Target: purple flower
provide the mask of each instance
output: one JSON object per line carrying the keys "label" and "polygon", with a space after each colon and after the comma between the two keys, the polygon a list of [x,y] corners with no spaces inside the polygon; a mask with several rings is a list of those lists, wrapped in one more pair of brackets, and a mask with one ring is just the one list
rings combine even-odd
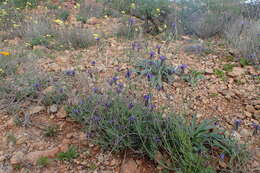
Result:
{"label": "purple flower", "polygon": [[96,63],[96,61],[92,61],[91,64],[92,65],[94,66]]}
{"label": "purple flower", "polygon": [[151,60],[151,61],[148,62],[149,65],[154,65],[155,63],[155,62]]}
{"label": "purple flower", "polygon": [[125,78],[130,79],[132,74],[132,71],[128,70],[127,71],[125,75]]}
{"label": "purple flower", "polygon": [[95,39],[96,41],[100,41],[100,38],[96,37]]}
{"label": "purple flower", "polygon": [[124,87],[123,83],[118,83],[117,86],[122,89]]}
{"label": "purple flower", "polygon": [[112,105],[112,103],[105,103],[105,106],[108,110]]}
{"label": "purple flower", "polygon": [[234,124],[235,126],[235,130],[239,130],[238,129],[240,126],[242,121],[240,120],[235,120]]}
{"label": "purple flower", "polygon": [[75,71],[73,70],[66,70],[65,73],[66,75],[71,76],[75,76]]}
{"label": "purple flower", "polygon": [[101,120],[101,117],[96,115],[94,116],[93,117],[93,121],[97,122]]}
{"label": "purple flower", "polygon": [[155,56],[155,52],[153,51],[151,51],[150,54],[150,58],[153,58]]}
{"label": "purple flower", "polygon": [[260,36],[260,33],[258,33],[257,36]]}
{"label": "purple flower", "polygon": [[128,104],[128,109],[131,109],[135,106],[131,103]]}
{"label": "purple flower", "polygon": [[173,22],[171,26],[173,30],[174,29],[176,28],[176,24],[174,23]]}
{"label": "purple flower", "polygon": [[224,160],[225,156],[225,154],[223,153],[220,154],[220,159],[223,160]]}
{"label": "purple flower", "polygon": [[39,83],[35,83],[33,86],[35,88],[38,90],[39,90],[40,86],[40,84]]}
{"label": "purple flower", "polygon": [[113,86],[111,85],[116,84],[117,80],[119,80],[119,78],[115,76],[113,77],[112,78],[109,82],[109,85]]}
{"label": "purple flower", "polygon": [[98,94],[99,90],[98,88],[94,88],[92,89],[94,93]]}
{"label": "purple flower", "polygon": [[116,91],[118,94],[122,93],[123,89],[119,87],[118,88],[117,86]]}
{"label": "purple flower", "polygon": [[59,92],[62,93],[64,93],[64,88],[59,88]]}
{"label": "purple flower", "polygon": [[161,45],[158,45],[156,46],[157,52],[159,55],[161,50]]}
{"label": "purple flower", "polygon": [[155,109],[157,107],[153,104],[149,104],[148,107],[151,111]]}
{"label": "purple flower", "polygon": [[163,86],[157,85],[156,84],[156,89],[159,91],[163,89]]}
{"label": "purple flower", "polygon": [[127,119],[130,121],[135,121],[136,120],[136,116],[132,115]]}
{"label": "purple flower", "polygon": [[81,99],[79,103],[80,105],[84,104],[84,101],[82,100]]}
{"label": "purple flower", "polygon": [[115,122],[115,120],[108,120],[109,125],[110,124],[114,124]]}
{"label": "purple flower", "polygon": [[149,94],[145,95],[144,96],[144,100],[147,101],[151,100],[152,96]]}
{"label": "purple flower", "polygon": [[183,70],[187,68],[189,66],[187,64],[183,64],[178,67]]}
{"label": "purple flower", "polygon": [[79,114],[79,110],[77,109],[73,109],[72,112],[77,114],[78,112]]}
{"label": "purple flower", "polygon": [[153,74],[152,73],[148,73],[147,76],[148,81],[149,81],[153,78]]}
{"label": "purple flower", "polygon": [[260,125],[256,124],[257,123],[252,123],[252,127],[254,128],[253,135],[257,135],[259,130],[260,130]]}
{"label": "purple flower", "polygon": [[164,56],[160,56],[160,59],[162,62],[166,60],[166,57]]}
{"label": "purple flower", "polygon": [[161,141],[160,137],[155,137],[154,140],[156,143],[160,143]]}
{"label": "purple flower", "polygon": [[136,21],[132,18],[131,17],[128,21],[130,26],[132,26],[135,22]]}

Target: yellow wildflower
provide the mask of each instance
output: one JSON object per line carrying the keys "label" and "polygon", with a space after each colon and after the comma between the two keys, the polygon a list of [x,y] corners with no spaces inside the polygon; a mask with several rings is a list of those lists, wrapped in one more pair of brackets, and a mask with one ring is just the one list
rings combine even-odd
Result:
{"label": "yellow wildflower", "polygon": [[160,9],[158,8],[155,10],[159,13],[160,13]]}
{"label": "yellow wildflower", "polygon": [[99,34],[93,34],[93,37],[96,39],[100,38]]}
{"label": "yellow wildflower", "polygon": [[136,7],[135,3],[131,3],[131,6],[130,7],[134,9],[136,8]]}
{"label": "yellow wildflower", "polygon": [[125,11],[121,11],[122,15],[123,14],[127,13]]}
{"label": "yellow wildflower", "polygon": [[13,24],[13,27],[16,28],[20,26],[21,25],[15,24]]}
{"label": "yellow wildflower", "polygon": [[1,67],[0,69],[0,74],[3,73],[4,73],[4,71]]}
{"label": "yellow wildflower", "polygon": [[165,30],[167,27],[166,23],[164,26]]}
{"label": "yellow wildflower", "polygon": [[9,56],[11,54],[8,52],[4,51],[0,51],[0,55]]}
{"label": "yellow wildflower", "polygon": [[61,25],[65,23],[61,20],[59,19],[54,20],[52,21],[55,22],[55,23]]}
{"label": "yellow wildflower", "polygon": [[106,16],[105,14],[104,18],[108,18],[107,14]]}

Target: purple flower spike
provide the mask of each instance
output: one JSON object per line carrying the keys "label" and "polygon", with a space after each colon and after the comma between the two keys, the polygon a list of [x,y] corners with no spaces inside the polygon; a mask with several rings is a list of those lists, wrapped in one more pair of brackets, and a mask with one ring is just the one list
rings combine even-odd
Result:
{"label": "purple flower spike", "polygon": [[125,78],[130,79],[132,74],[132,71],[128,70],[127,71],[125,75]]}
{"label": "purple flower spike", "polygon": [[40,84],[39,83],[35,83],[33,86],[35,88],[38,90],[39,90],[40,86]]}
{"label": "purple flower spike", "polygon": [[156,46],[157,52],[159,54],[160,54],[161,48],[161,46],[159,45]]}
{"label": "purple flower spike", "polygon": [[150,54],[150,58],[153,58],[155,56],[155,52],[153,51],[151,51]]}
{"label": "purple flower spike", "polygon": [[144,96],[144,100],[147,101],[151,100],[151,95],[149,94],[145,95]]}
{"label": "purple flower spike", "polygon": [[189,66],[187,64],[183,64],[178,67],[183,70],[187,68]]}
{"label": "purple flower spike", "polygon": [[225,156],[225,154],[223,153],[220,154],[220,159],[223,160],[224,160]]}
{"label": "purple flower spike", "polygon": [[257,135],[259,130],[260,130],[260,125],[256,124],[257,123],[253,123],[252,126],[254,128],[253,135]]}
{"label": "purple flower spike", "polygon": [[99,116],[93,116],[93,121],[97,122],[101,120],[101,117]]}
{"label": "purple flower spike", "polygon": [[75,71],[73,70],[68,70],[64,72],[66,73],[65,74],[69,76],[75,76]]}
{"label": "purple flower spike", "polygon": [[166,57],[164,56],[160,56],[160,59],[162,62],[166,60]]}
{"label": "purple flower spike", "polygon": [[156,143],[160,143],[161,141],[160,137],[155,137],[154,140]]}
{"label": "purple flower spike", "polygon": [[96,63],[96,61],[92,61],[91,64],[93,67]]}
{"label": "purple flower spike", "polygon": [[79,110],[77,109],[73,109],[72,112],[77,114],[78,112],[79,114]]}
{"label": "purple flower spike", "polygon": [[115,76],[109,81],[109,85],[113,86],[111,85],[115,84],[116,84],[116,83],[119,79],[119,78]]}
{"label": "purple flower spike", "polygon": [[149,73],[147,75],[148,82],[149,81],[153,78],[153,74]]}
{"label": "purple flower spike", "polygon": [[128,104],[128,109],[131,109],[135,106],[131,103]]}
{"label": "purple flower spike", "polygon": [[135,22],[136,21],[132,18],[130,18],[129,21],[128,21],[130,26],[132,26]]}
{"label": "purple flower spike", "polygon": [[242,121],[240,120],[235,120],[234,125],[235,123],[235,130],[239,130],[238,129],[240,126]]}
{"label": "purple flower spike", "polygon": [[99,90],[98,88],[93,88],[93,90],[92,88],[93,92],[97,94]]}
{"label": "purple flower spike", "polygon": [[131,121],[135,121],[136,120],[136,116],[133,115],[129,117],[128,120]]}

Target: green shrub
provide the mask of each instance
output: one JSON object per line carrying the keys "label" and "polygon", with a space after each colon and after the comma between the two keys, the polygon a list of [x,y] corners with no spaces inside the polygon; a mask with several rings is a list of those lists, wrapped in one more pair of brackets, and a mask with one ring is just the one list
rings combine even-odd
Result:
{"label": "green shrub", "polygon": [[48,157],[40,157],[37,161],[37,165],[42,168],[43,167],[47,166],[51,161]]}
{"label": "green shrub", "polygon": [[76,147],[70,146],[68,150],[65,152],[61,152],[57,154],[57,159],[60,160],[65,161],[69,161],[76,158],[76,156],[77,158],[79,154],[78,153]]}
{"label": "green shrub", "polygon": [[68,18],[70,14],[71,13],[67,10],[59,10],[58,13],[58,18],[64,21],[66,21]]}
{"label": "green shrub", "polygon": [[[131,150],[149,157],[160,165],[169,170],[178,170],[187,173],[215,173],[214,169],[209,165],[205,165],[207,159],[217,159],[209,153],[225,153],[230,163],[235,164],[239,159],[248,157],[242,145],[237,144],[233,139],[224,135],[224,131],[217,128],[213,121],[206,120],[198,122],[195,117],[191,120],[187,120],[178,115],[170,114],[163,117],[163,113],[153,110],[151,103],[151,95],[146,95],[143,103],[132,101],[125,97],[112,92],[107,95],[96,93],[82,100],[83,101],[79,104],[66,107],[70,117],[86,126],[87,132],[87,137],[103,147],[102,148],[116,152]],[[157,160],[158,152],[163,156],[161,160]],[[244,163],[244,159],[241,163],[238,164]]]}
{"label": "green shrub", "polygon": [[72,27],[74,28],[66,28],[57,31],[56,36],[58,43],[58,44],[62,45],[63,49],[68,48],[72,48],[76,49],[81,48],[87,48],[90,46],[95,44],[96,42],[91,31],[77,27]]}

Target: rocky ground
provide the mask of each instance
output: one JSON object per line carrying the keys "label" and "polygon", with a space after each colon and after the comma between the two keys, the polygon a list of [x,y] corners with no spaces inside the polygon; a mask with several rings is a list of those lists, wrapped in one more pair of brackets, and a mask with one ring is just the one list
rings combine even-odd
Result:
{"label": "rocky ground", "polygon": [[[165,105],[170,106],[170,109],[185,115],[196,114],[199,119],[214,118],[218,120],[220,126],[228,130],[236,138],[242,143],[246,143],[252,155],[249,165],[251,172],[260,172],[260,141],[259,134],[253,136],[253,130],[252,123],[260,124],[260,81],[255,77],[259,76],[259,70],[252,66],[242,67],[240,63],[236,61],[232,61],[228,60],[230,49],[222,46],[223,41],[219,39],[205,40],[204,43],[208,43],[209,47],[212,51],[207,54],[201,54],[185,51],[187,46],[194,45],[192,37],[184,36],[180,40],[168,44],[162,41],[155,39],[149,39],[148,43],[150,47],[154,47],[159,44],[163,45],[162,50],[166,57],[168,62],[173,65],[188,64],[187,73],[193,70],[200,71],[204,77],[193,84],[187,83],[182,80],[178,80],[171,85],[165,83],[164,91],[158,91],[154,89],[155,96],[154,101],[154,105]],[[18,126],[15,117],[9,115],[5,112],[0,113],[0,173],[23,172],[30,172],[59,173],[68,172],[91,173],[144,173],[159,172],[160,168],[141,156],[132,156],[127,153],[116,155],[103,151],[86,138],[85,130],[78,124],[72,121],[67,115],[63,105],[57,105],[45,106],[36,104],[32,104],[28,102],[23,105],[26,109],[26,113],[20,112],[21,116],[25,116],[28,118]],[[99,84],[105,79],[109,79],[116,73],[120,75],[120,80],[124,81],[123,77],[127,68],[131,67],[127,61],[126,51],[131,48],[131,42],[110,37],[103,40],[103,50],[101,52],[98,45],[93,46],[86,50],[64,51],[54,51],[42,46],[37,46],[32,49],[36,50],[40,50],[46,54],[52,54],[52,58],[43,58],[38,60],[37,67],[44,72],[59,72],[71,69],[75,70],[79,78],[84,77],[84,72],[91,70],[98,74],[99,78],[92,83]],[[113,32],[115,26],[120,25],[120,21],[116,18],[91,18],[84,27],[90,28],[106,35]],[[79,156],[70,162],[57,160],[57,154],[61,152],[66,152],[71,145],[77,147]],[[228,63],[235,66],[232,71],[226,73],[224,77],[219,76],[213,69],[223,69],[223,66]],[[53,137],[45,137],[45,129],[51,125],[57,127],[57,134]],[[48,157],[52,159],[46,167],[41,167],[36,161],[42,157]],[[142,95],[148,88],[147,82],[144,81],[138,84],[142,88],[138,94]],[[233,131],[235,120],[242,120],[242,124],[238,131]],[[11,47],[22,42],[18,39],[8,41],[8,45]],[[75,20],[75,15],[69,18],[69,22],[77,24]],[[42,91],[43,94],[53,89],[51,86]],[[94,60],[96,61],[95,67],[90,63]],[[112,22],[113,26],[107,27]],[[76,85],[73,90],[78,90]],[[219,166],[225,167],[225,165],[221,164]],[[102,57],[98,54],[102,52]],[[80,54],[80,58],[76,57]],[[88,86],[92,86],[91,82]]]}

